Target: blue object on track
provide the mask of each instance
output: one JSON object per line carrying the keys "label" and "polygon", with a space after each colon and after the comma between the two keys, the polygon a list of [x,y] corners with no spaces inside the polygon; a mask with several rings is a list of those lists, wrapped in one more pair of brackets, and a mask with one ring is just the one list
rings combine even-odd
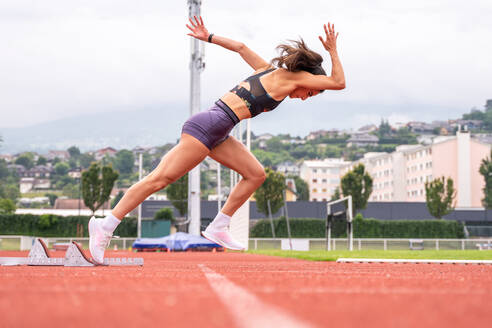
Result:
{"label": "blue object on track", "polygon": [[165,237],[157,238],[140,238],[135,241],[132,246],[135,249],[142,249],[163,248],[168,249],[172,251],[185,251],[191,249],[203,249],[221,248],[221,246],[206,239],[200,236],[192,235],[187,233],[181,232],[176,233]]}

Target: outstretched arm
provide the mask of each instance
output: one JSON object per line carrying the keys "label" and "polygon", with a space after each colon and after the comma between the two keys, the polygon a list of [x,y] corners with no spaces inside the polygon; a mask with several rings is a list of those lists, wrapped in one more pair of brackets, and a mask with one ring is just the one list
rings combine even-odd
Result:
{"label": "outstretched arm", "polygon": [[345,89],[345,78],[343,68],[336,49],[336,42],[339,32],[335,33],[334,24],[327,23],[329,24],[324,26],[325,36],[324,40],[320,35],[319,38],[324,47],[329,53],[331,58],[332,66],[331,76],[315,75],[307,73],[298,75],[298,85],[310,89],[328,90],[326,89],[336,90]]}
{"label": "outstretched arm", "polygon": [[[250,49],[243,43],[230,39],[213,34],[211,38],[210,42],[221,46],[229,50],[239,53],[242,58],[255,70],[268,67],[269,63],[264,60],[257,54]],[[187,24],[186,25],[191,32],[186,35],[188,35],[203,41],[208,42],[210,34],[204,25],[201,15],[198,19],[195,15],[194,19],[189,19],[191,26]]]}

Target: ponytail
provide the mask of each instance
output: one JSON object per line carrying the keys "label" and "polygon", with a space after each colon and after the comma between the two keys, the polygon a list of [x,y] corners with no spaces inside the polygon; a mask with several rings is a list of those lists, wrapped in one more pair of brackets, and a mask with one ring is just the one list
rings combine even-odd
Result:
{"label": "ponytail", "polygon": [[289,71],[293,72],[302,71],[306,71],[316,75],[327,75],[321,65],[323,61],[322,56],[315,52],[309,49],[301,37],[300,41],[290,40],[291,44],[280,44],[276,49],[280,50],[280,56],[272,59],[271,64],[276,66],[285,68]]}

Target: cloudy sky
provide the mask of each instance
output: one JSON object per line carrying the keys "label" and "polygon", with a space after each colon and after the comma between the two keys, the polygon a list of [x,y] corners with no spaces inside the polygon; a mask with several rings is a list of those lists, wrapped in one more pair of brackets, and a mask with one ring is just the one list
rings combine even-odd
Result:
{"label": "cloudy sky", "polygon": [[[486,100],[492,98],[492,2],[488,0],[419,0],[405,1],[383,0],[364,1],[360,0],[329,1],[323,0],[291,1],[280,0],[202,0],[202,15],[210,32],[242,41],[268,60],[275,55],[275,46],[282,41],[302,36],[311,48],[325,55],[325,68],[330,69],[329,57],[317,39],[325,22],[334,22],[339,33],[339,52],[346,74],[347,88],[342,91],[330,91],[307,101],[289,100],[275,111],[256,118],[253,122],[262,133],[267,131],[300,134],[320,128],[355,128],[369,122],[379,122],[381,118],[389,118],[391,122],[443,119],[458,117],[473,107],[482,108]],[[183,117],[188,116],[189,74],[188,70],[190,42],[185,25],[188,13],[187,1],[138,0],[1,0],[0,5],[0,109],[0,128],[24,126],[83,114],[134,110],[148,106],[160,106],[163,112],[183,111]],[[250,69],[237,55],[214,45],[206,45],[206,68],[202,75],[202,104],[204,109],[225,92],[250,73]]]}

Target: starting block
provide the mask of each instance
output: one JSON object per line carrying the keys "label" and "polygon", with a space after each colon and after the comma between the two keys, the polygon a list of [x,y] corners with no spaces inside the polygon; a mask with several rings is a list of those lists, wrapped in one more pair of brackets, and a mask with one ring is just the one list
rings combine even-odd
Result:
{"label": "starting block", "polygon": [[[43,266],[56,266],[79,267],[93,267],[97,265],[94,261],[86,256],[80,245],[73,241],[68,247],[64,258],[55,258],[51,257],[48,249],[45,243],[40,239],[36,239],[27,258],[7,257],[0,257],[0,265],[12,266],[15,265]],[[143,266],[144,262],[143,258],[105,258],[103,266]]]}

